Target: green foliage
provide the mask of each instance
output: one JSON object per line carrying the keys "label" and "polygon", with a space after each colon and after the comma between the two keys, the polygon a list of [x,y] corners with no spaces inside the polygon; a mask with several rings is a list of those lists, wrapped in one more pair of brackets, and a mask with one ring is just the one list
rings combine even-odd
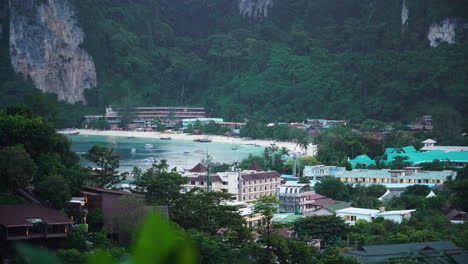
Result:
{"label": "green foliage", "polygon": [[88,213],[87,218],[87,222],[89,226],[89,229],[93,231],[100,231],[104,224],[104,221],[102,209],[98,208],[99,209],[92,210]]}
{"label": "green foliage", "polygon": [[65,178],[61,175],[57,174],[51,174],[53,175],[48,175],[41,181],[37,184],[36,189],[37,192],[42,199],[46,200],[55,208],[60,209],[64,207],[66,203],[71,199],[71,193]]}
{"label": "green foliage", "polygon": [[80,225],[76,228],[72,229],[72,231],[68,233],[68,235],[65,244],[65,248],[70,249],[75,249],[81,252],[86,252],[89,248],[89,246],[87,242],[88,240],[88,233],[87,229],[84,225]]}
{"label": "green foliage", "polygon": [[310,216],[298,219],[294,223],[294,229],[300,237],[311,238],[315,239],[319,238],[324,240],[327,243],[334,243],[347,235],[349,228],[342,218],[334,216]]}
{"label": "green foliage", "polygon": [[348,201],[350,196],[349,191],[345,184],[342,182],[337,178],[329,176],[323,178],[321,178],[323,179],[319,182],[315,184],[314,188],[317,193],[336,200],[343,201]]}
{"label": "green foliage", "polygon": [[[200,189],[192,189],[191,191],[182,196],[175,206],[169,209],[171,219],[185,229],[189,229],[193,228],[203,232],[215,235],[220,233],[224,236],[231,236],[235,235],[236,238],[231,237],[231,240],[242,241],[249,238],[249,233],[245,227],[245,220],[240,216],[236,207],[224,204],[234,200],[233,196],[229,193],[215,192],[210,192]],[[229,232],[234,232],[235,234]]]}
{"label": "green foliage", "polygon": [[294,140],[298,140],[298,142],[302,142],[304,146],[308,145],[306,142],[307,136],[307,132],[302,129],[292,128],[285,125],[280,125],[268,126],[263,122],[253,120],[249,120],[246,124],[240,131],[240,137],[247,137],[255,139],[259,139],[272,138],[279,140],[287,141]]}
{"label": "green foliage", "polygon": [[18,188],[27,188],[31,182],[33,173],[35,169],[35,165],[33,161],[25,150],[22,146],[14,146],[12,147],[5,147],[0,150],[0,171],[1,191],[6,191],[10,193],[14,192]]}
{"label": "green foliage", "polygon": [[245,169],[255,163],[259,164],[260,166],[266,170],[275,170],[281,173],[287,173],[287,166],[285,162],[286,157],[289,156],[289,151],[285,148],[280,148],[274,145],[270,147],[266,147],[262,155],[255,155],[249,154],[249,156],[241,161],[239,165],[240,168]]}
{"label": "green foliage", "polygon": [[137,187],[137,192],[144,193],[150,204],[153,204],[173,207],[177,201],[181,196],[180,192],[182,184],[187,184],[187,179],[175,171],[175,169],[168,171],[168,166],[165,160],[162,160],[161,163],[155,164],[142,175],[135,183]]}
{"label": "green foliage", "polygon": [[115,149],[110,149],[106,147],[98,145],[94,145],[91,149],[89,149],[87,153],[82,156],[95,164],[96,164],[98,169],[94,171],[93,181],[95,185],[102,186],[108,186],[119,182],[123,180],[122,176],[117,174],[117,170],[119,166],[119,156],[115,153]]}

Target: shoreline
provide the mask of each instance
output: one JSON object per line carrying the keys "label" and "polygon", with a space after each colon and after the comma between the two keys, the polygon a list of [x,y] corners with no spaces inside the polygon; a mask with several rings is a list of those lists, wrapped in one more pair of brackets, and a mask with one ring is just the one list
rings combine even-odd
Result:
{"label": "shoreline", "polygon": [[271,140],[250,139],[229,137],[217,135],[192,135],[183,133],[179,134],[169,134],[157,132],[128,131],[106,130],[76,129],[59,130],[58,133],[65,134],[71,134],[79,132],[79,135],[102,136],[127,137],[159,139],[158,138],[170,136],[174,140],[185,140],[192,141],[196,139],[208,138],[215,143],[240,144],[241,145],[258,145],[262,147],[268,147],[274,144],[280,148],[284,147],[293,153],[299,153],[303,156],[314,156],[316,152],[316,145],[310,145],[306,152],[295,143]]}

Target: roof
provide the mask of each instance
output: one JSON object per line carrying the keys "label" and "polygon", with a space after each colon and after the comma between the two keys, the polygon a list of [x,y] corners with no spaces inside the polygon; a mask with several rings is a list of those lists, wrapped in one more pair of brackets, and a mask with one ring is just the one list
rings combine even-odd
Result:
{"label": "roof", "polygon": [[273,215],[272,222],[283,223],[291,223],[297,220],[298,219],[305,217],[305,215],[301,215],[292,213],[279,213]]}
{"label": "roof", "polygon": [[346,202],[336,202],[336,203],[328,205],[325,205],[324,208],[334,213],[338,210],[348,208],[350,207],[350,203]]}
{"label": "roof", "polygon": [[326,198],[326,197],[316,193],[309,196],[310,201],[311,200],[314,200]]}
{"label": "roof", "polygon": [[330,205],[336,203],[336,201],[332,199],[328,198],[323,198],[325,199],[319,199],[314,202],[313,203],[314,206],[323,206]]}
{"label": "roof", "polygon": [[247,170],[258,171],[265,171],[263,167],[261,167],[258,163],[254,162],[254,163],[250,165],[247,169]]}
{"label": "roof", "polygon": [[421,142],[424,144],[434,144],[438,142],[432,139],[427,139]]}
{"label": "roof", "polygon": [[188,171],[191,172],[199,173],[203,173],[207,172],[207,169],[203,164],[199,163],[197,165],[190,170]]}
{"label": "roof", "polygon": [[[441,251],[449,255],[457,254],[466,254],[468,251],[465,250],[457,246],[451,241],[432,241],[434,242],[411,243],[365,246],[358,250],[354,250],[346,253],[340,253],[343,255],[356,257],[361,263],[386,263],[386,260],[392,258],[406,257],[419,252],[425,255],[425,257],[438,258],[442,256]],[[444,261],[443,263],[450,263]]]}
{"label": "roof", "polygon": [[82,189],[85,191],[91,192],[102,193],[110,194],[123,195],[130,195],[135,196],[144,197],[144,195],[137,194],[125,191],[116,190],[103,188],[88,186],[84,186]]}
{"label": "roof", "polygon": [[413,209],[409,209],[411,210],[396,210],[381,212],[382,213],[377,213],[376,216],[394,215],[403,215],[408,214],[417,210]]}
{"label": "roof", "polygon": [[419,150],[424,151],[440,150],[446,152],[464,152],[468,151],[468,146],[426,146],[424,147]]}
{"label": "roof", "polygon": [[44,222],[48,224],[73,224],[73,221],[69,219],[58,211],[41,205],[35,204],[23,204],[19,205],[0,205],[0,224],[6,227],[25,226],[32,226],[33,224],[26,219],[33,218],[39,218]]}
{"label": "roof", "polygon": [[267,178],[280,178],[281,176],[278,172],[274,171],[269,171],[267,172],[261,172],[245,174],[241,176],[242,178],[242,180],[246,181],[262,179]]}
{"label": "roof", "polygon": [[336,213],[345,213],[352,214],[369,215],[373,215],[379,213],[379,210],[372,209],[358,208],[352,207],[348,207],[350,208],[347,208],[336,210]]}
{"label": "roof", "polygon": [[354,167],[358,164],[362,164],[367,166],[372,165],[376,165],[375,161],[370,158],[369,156],[365,155],[361,155],[357,156],[353,159],[348,161]]}

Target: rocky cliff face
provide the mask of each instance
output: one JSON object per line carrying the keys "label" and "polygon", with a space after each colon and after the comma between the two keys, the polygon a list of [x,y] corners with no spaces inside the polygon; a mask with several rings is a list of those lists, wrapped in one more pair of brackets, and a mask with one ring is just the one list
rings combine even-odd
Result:
{"label": "rocky cliff face", "polygon": [[459,23],[456,19],[447,18],[438,23],[434,23],[429,27],[429,31],[427,37],[429,41],[430,47],[434,47],[438,46],[440,42],[444,42],[454,44],[456,35],[456,29]]}
{"label": "rocky cliff face", "polygon": [[36,86],[43,91],[57,94],[59,99],[72,103],[85,100],[82,92],[86,89],[95,87],[97,83],[95,65],[90,55],[80,47],[84,39],[84,34],[81,28],[77,26],[74,11],[68,0],[9,0],[10,18],[10,51],[12,67],[16,72],[20,72],[25,76],[30,77]]}
{"label": "rocky cliff face", "polygon": [[239,0],[239,10],[241,15],[251,18],[258,19],[267,18],[269,14],[269,10],[273,5],[273,0]]}

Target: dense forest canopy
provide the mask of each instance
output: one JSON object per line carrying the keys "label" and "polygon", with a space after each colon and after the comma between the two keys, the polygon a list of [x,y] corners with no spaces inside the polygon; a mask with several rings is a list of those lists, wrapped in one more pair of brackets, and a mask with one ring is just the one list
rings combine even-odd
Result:
{"label": "dense forest canopy", "polygon": [[[410,121],[417,115],[426,113],[436,115],[440,112],[452,112],[463,117],[467,117],[468,44],[466,40],[467,31],[465,27],[468,17],[468,0],[449,1],[425,0],[388,1],[378,0],[278,0],[257,2],[274,2],[267,13],[253,17],[241,12],[238,1],[227,0],[186,0],[182,1],[162,0],[71,0],[77,9],[78,22],[86,34],[84,48],[92,55],[97,67],[98,87],[85,91],[89,109],[100,111],[107,105],[129,106],[138,105],[182,105],[205,106],[209,114],[237,121],[247,118],[274,121],[300,121],[310,117],[349,119],[357,122],[368,118],[387,121]],[[440,43],[437,47],[430,47],[427,36],[430,25],[449,19],[461,24],[457,28],[455,44]],[[402,6],[408,9],[408,21],[402,21]]]}

